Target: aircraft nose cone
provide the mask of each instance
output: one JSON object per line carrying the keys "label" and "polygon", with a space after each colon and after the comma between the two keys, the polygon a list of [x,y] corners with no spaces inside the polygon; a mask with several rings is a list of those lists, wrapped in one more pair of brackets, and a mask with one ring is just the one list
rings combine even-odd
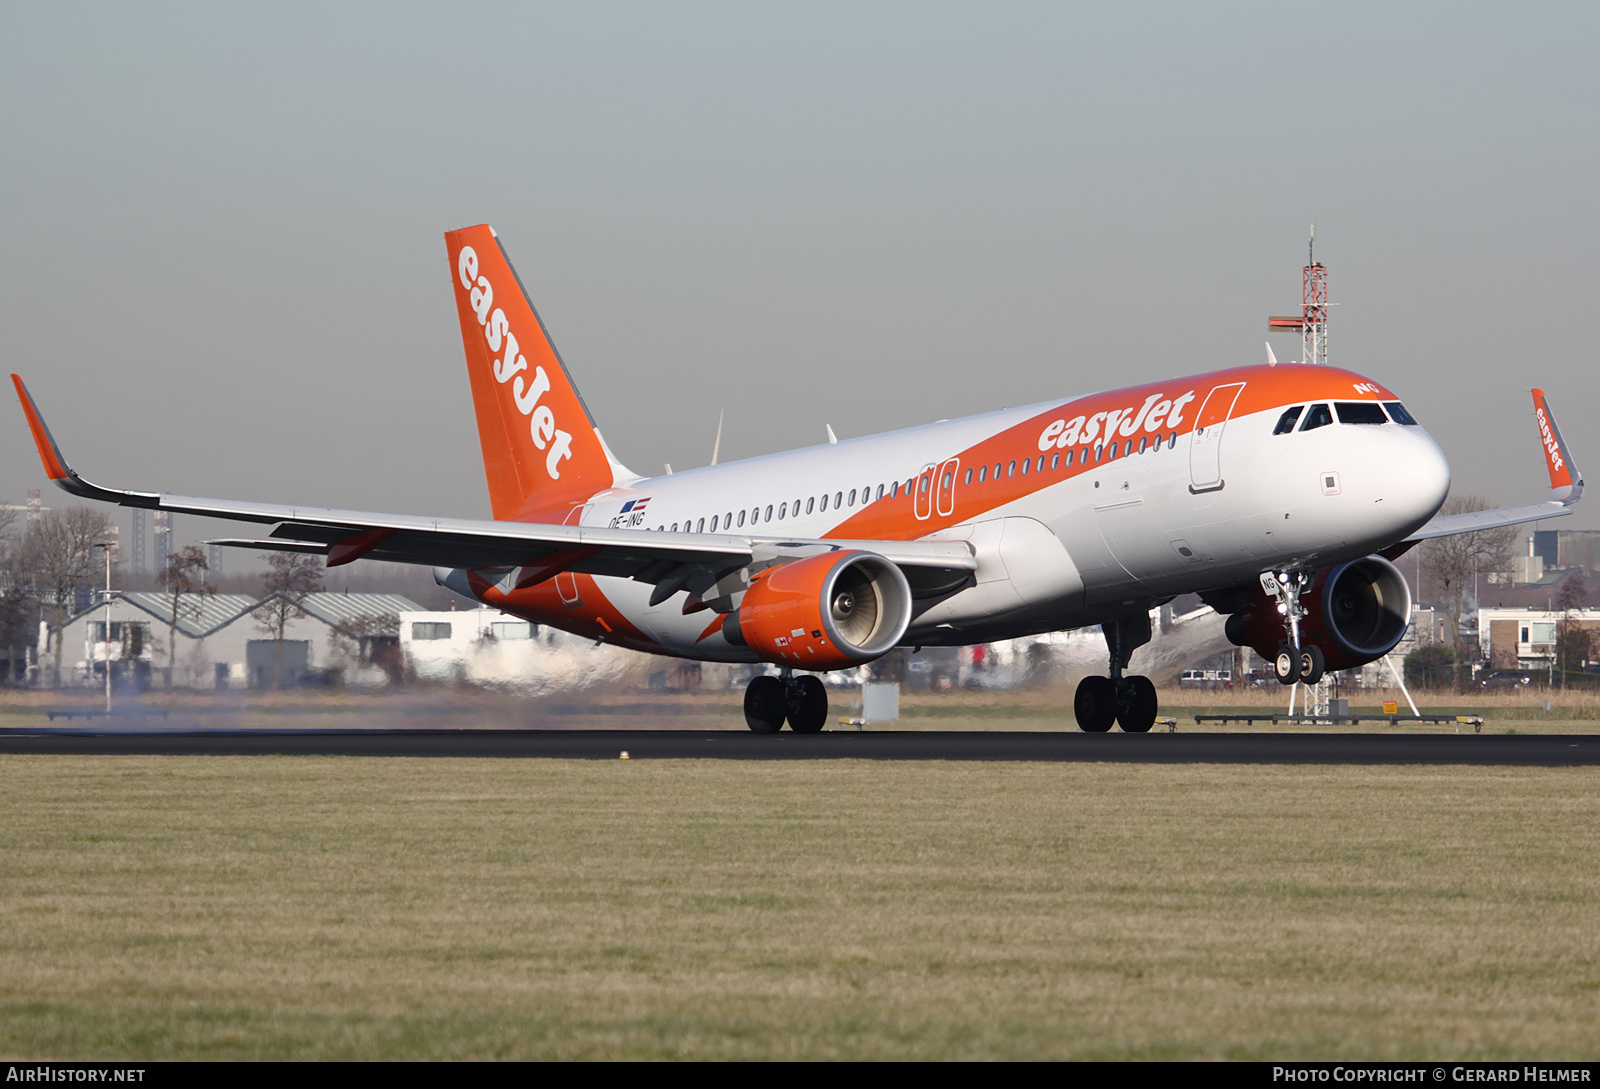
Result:
{"label": "aircraft nose cone", "polygon": [[1384,476],[1377,508],[1385,520],[1408,533],[1418,528],[1435,515],[1447,496],[1451,480],[1449,465],[1442,450],[1430,435],[1418,428],[1407,428],[1404,441]]}

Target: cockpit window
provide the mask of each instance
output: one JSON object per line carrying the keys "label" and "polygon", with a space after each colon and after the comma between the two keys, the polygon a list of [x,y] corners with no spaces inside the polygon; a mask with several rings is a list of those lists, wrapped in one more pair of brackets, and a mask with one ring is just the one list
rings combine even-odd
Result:
{"label": "cockpit window", "polygon": [[1305,406],[1294,406],[1283,412],[1272,434],[1277,435],[1291,433]]}
{"label": "cockpit window", "polygon": [[1389,422],[1381,406],[1374,402],[1340,402],[1335,405],[1341,424],[1383,424]]}
{"label": "cockpit window", "polygon": [[1316,404],[1309,407],[1305,420],[1299,431],[1304,432],[1332,424],[1333,420],[1332,413],[1327,404]]}
{"label": "cockpit window", "polygon": [[1404,425],[1417,426],[1417,422],[1400,402],[1391,402],[1384,405],[1393,421]]}

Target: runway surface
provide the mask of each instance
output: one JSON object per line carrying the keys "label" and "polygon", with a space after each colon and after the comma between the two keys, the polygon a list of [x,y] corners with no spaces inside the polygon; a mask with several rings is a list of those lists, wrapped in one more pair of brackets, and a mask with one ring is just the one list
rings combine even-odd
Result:
{"label": "runway surface", "polygon": [[833,731],[810,736],[785,733],[767,736],[728,731],[379,731],[251,730],[134,732],[62,729],[0,731],[0,754],[123,755],[263,755],[618,759],[625,750],[631,759],[715,759],[782,760],[834,759],[1024,761],[1160,763],[1547,766],[1600,766],[1600,735],[1434,735],[1203,733],[1148,735],[1016,732]]}

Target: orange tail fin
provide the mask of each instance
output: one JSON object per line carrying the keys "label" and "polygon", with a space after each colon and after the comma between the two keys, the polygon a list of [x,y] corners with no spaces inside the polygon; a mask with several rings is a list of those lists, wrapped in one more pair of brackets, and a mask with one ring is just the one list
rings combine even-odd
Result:
{"label": "orange tail fin", "polygon": [[481,224],[445,234],[494,519],[534,521],[561,517],[557,512],[631,476],[611,455],[492,228]]}

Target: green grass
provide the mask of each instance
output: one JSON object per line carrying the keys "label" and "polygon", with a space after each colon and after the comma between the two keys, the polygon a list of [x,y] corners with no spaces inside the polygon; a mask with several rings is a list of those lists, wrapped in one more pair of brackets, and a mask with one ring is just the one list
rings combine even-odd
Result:
{"label": "green grass", "polygon": [[301,1058],[1595,1058],[1600,1008],[1600,778],[1592,770],[952,764],[4,757],[0,763],[7,821],[0,847],[0,1053],[24,1059]]}

